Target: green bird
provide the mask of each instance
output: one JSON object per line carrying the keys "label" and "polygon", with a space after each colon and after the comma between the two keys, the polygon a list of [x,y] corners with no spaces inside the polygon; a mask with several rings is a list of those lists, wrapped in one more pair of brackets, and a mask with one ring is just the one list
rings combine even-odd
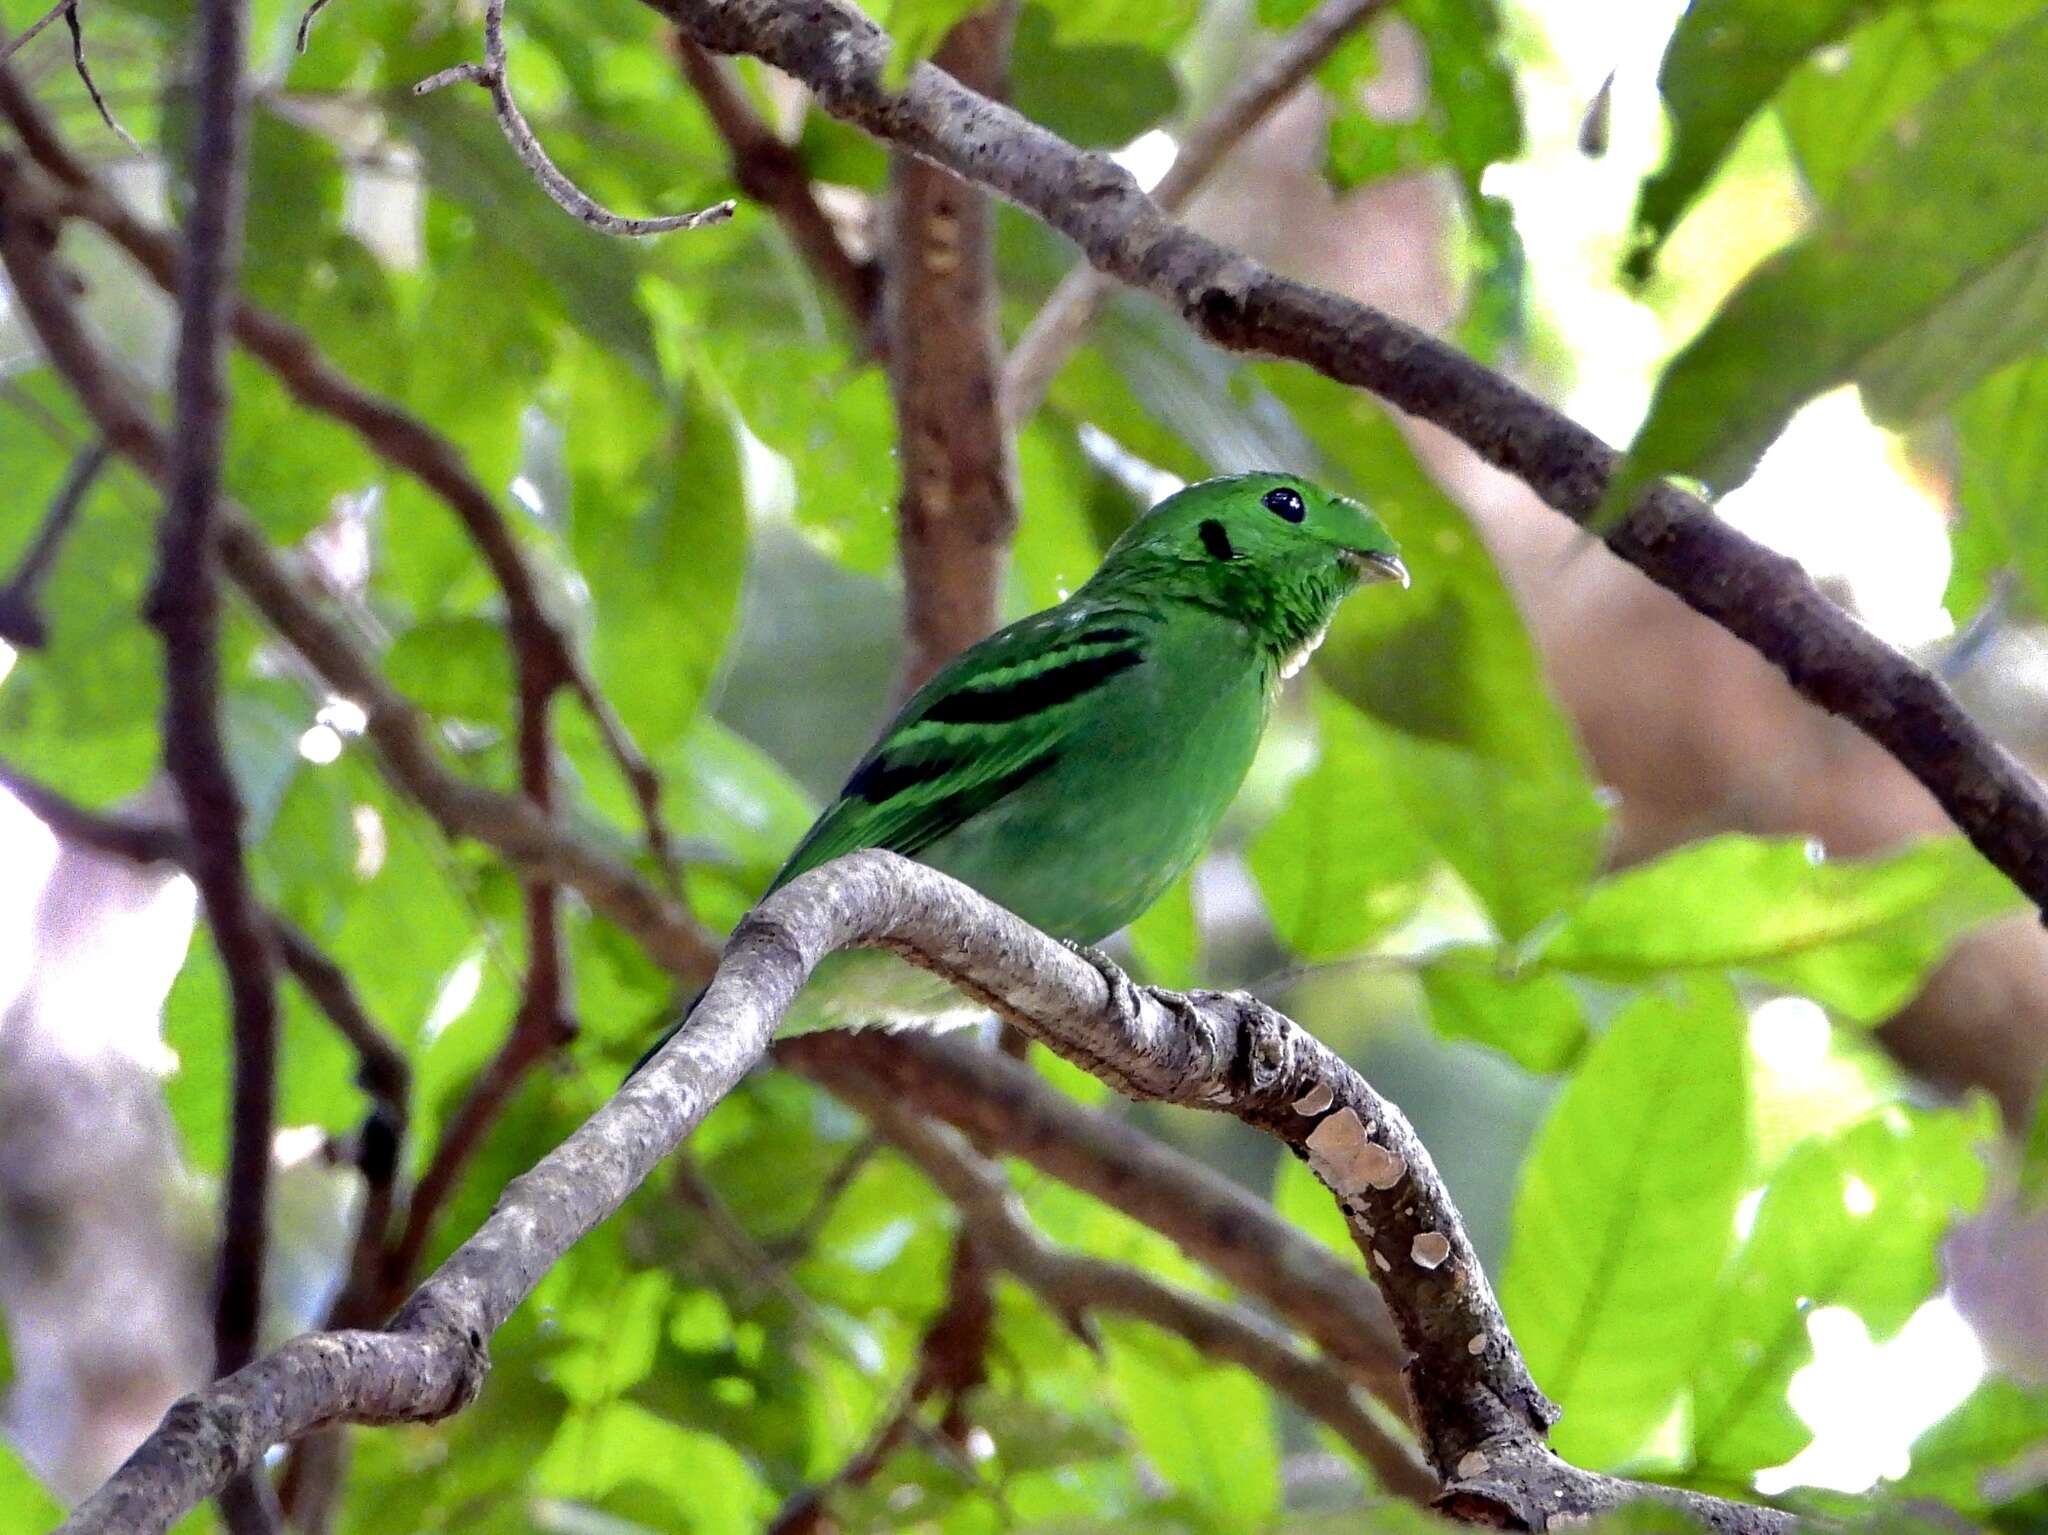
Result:
{"label": "green bird", "polygon": [[[1291,474],[1251,473],[1199,482],[1162,501],[1121,536],[1090,579],[1061,604],[1018,621],[962,653],[909,699],[776,875],[769,893],[837,856],[867,847],[892,850],[957,878],[1049,934],[1079,945],[1093,945],[1143,914],[1203,851],[1245,776],[1281,685],[1308,660],[1342,601],[1361,583],[1409,579],[1389,533],[1366,507]],[[982,1014],[945,983],[885,953],[863,951],[833,955],[820,967],[784,1025],[784,1033],[831,1026],[945,1024]]]}

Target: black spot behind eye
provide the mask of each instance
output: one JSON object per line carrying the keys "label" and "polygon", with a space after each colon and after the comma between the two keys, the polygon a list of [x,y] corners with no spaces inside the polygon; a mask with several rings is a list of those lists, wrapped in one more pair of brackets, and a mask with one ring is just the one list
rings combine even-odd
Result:
{"label": "black spot behind eye", "polygon": [[1298,491],[1291,487],[1283,486],[1267,492],[1262,498],[1262,504],[1277,515],[1292,523],[1300,523],[1304,519],[1306,510],[1304,500]]}
{"label": "black spot behind eye", "polygon": [[1204,547],[1211,557],[1220,560],[1232,560],[1236,558],[1236,552],[1223,525],[1215,519],[1207,519],[1200,524],[1198,531]]}

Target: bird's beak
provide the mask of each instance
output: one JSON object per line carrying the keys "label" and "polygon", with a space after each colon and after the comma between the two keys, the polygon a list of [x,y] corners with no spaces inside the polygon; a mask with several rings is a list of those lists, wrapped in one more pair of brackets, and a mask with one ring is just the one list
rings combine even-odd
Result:
{"label": "bird's beak", "polygon": [[1410,584],[1410,575],[1402,561],[1396,555],[1381,552],[1345,549],[1342,556],[1362,581],[1370,583],[1397,581],[1405,590]]}

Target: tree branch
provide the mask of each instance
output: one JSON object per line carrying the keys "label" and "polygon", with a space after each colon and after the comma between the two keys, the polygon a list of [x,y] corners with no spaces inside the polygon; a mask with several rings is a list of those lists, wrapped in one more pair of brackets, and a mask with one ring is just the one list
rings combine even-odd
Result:
{"label": "tree branch", "polygon": [[[1325,0],[1247,71],[1213,109],[1184,133],[1173,162],[1149,195],[1158,209],[1177,214],[1251,130],[1298,89],[1354,30],[1392,5],[1395,0]],[[1004,370],[1002,408],[1006,420],[1014,430],[1039,407],[1065,360],[1084,339],[1113,283],[1084,261],[1063,278],[1020,336]]]}
{"label": "tree branch", "polygon": [[[467,782],[442,762],[429,721],[392,688],[342,625],[323,611],[243,512],[223,501],[215,515],[222,566],[274,628],[330,686],[365,710],[365,729],[390,777],[452,837],[469,837],[494,847],[523,873],[549,877],[578,889],[593,908],[638,938],[656,963],[681,976],[705,976],[715,962],[717,941],[621,864],[557,828],[524,801]],[[20,163],[0,155],[0,253],[22,312],[50,360],[112,445],[150,479],[162,481],[167,463],[166,436],[141,403],[141,392],[113,366],[84,328],[53,255],[58,217],[51,198],[36,186]]]}
{"label": "tree branch", "polygon": [[[588,196],[552,162],[512,96],[508,76],[508,59],[503,34],[504,0],[484,0],[484,63],[455,65],[415,84],[413,93],[420,96],[460,82],[481,85],[490,96],[502,132],[521,164],[556,204],[589,227],[613,236],[642,237],[703,227],[727,221],[736,207],[730,199],[688,214],[634,219],[613,213]],[[302,18],[302,30],[309,25],[314,11]]]}
{"label": "tree branch", "polygon": [[1075,1323],[1097,1310],[1114,1310],[1183,1336],[1201,1352],[1244,1367],[1342,1437],[1374,1471],[1384,1489],[1410,1501],[1427,1504],[1438,1491],[1438,1481],[1410,1449],[1388,1433],[1357,1400],[1348,1381],[1328,1362],[1303,1354],[1285,1333],[1251,1312],[1168,1286],[1132,1266],[1065,1252],[1043,1238],[1024,1215],[999,1171],[974,1152],[954,1131],[931,1122],[874,1079],[843,1071],[831,1083],[834,1092],[861,1110],[960,1208],[964,1222],[995,1261],[1045,1298],[1057,1313]]}
{"label": "tree branch", "polygon": [[153,1535],[277,1442],[335,1421],[387,1422],[440,1417],[469,1401],[481,1383],[484,1341],[574,1241],[611,1213],[760,1056],[795,995],[824,956],[849,946],[885,948],[935,973],[1038,1039],[1130,1093],[1231,1114],[1281,1139],[1331,1185],[1415,1357],[1408,1373],[1430,1459],[1447,1482],[1444,1500],[1466,1518],[1531,1527],[1649,1497],[1684,1507],[1719,1531],[1781,1531],[1793,1522],[1777,1511],[1597,1476],[1560,1463],[1541,1442],[1552,1411],[1529,1379],[1443,1185],[1405,1120],[1334,1054],[1282,1016],[1244,995],[1149,991],[1057,943],[948,877],[888,853],[852,853],[789,884],[742,920],[690,1022],[558,1149],[508,1186],[490,1217],[412,1297],[386,1332],[314,1334],[181,1402],[123,1468],[66,1523],[71,1535],[112,1530]]}
{"label": "tree branch", "polygon": [[[899,94],[882,84],[889,40],[870,21],[831,0],[648,0],[654,8],[714,52],[755,54],[805,82],[826,111],[1008,198],[1076,241],[1098,269],[1167,303],[1199,333],[1221,347],[1294,359],[1446,429],[1493,465],[1523,480],[1552,507],[1583,523],[1598,512],[1621,459],[1614,449],[1517,385],[1438,339],[1366,305],[1284,278],[1170,220],[1106,157],[1089,154],[924,64]],[[1928,788],[1960,830],[2038,906],[2048,910],[2048,793],[1968,715],[1933,675],[1883,642],[1828,600],[1794,561],[1766,549],[1719,520],[1704,502],[1668,483],[1649,488],[1603,537],[1613,551],[1767,657],[1808,700],[1857,724]]]}
{"label": "tree branch", "polygon": [[[897,415],[902,476],[897,519],[905,599],[906,657],[900,693],[910,693],[949,659],[996,628],[1002,575],[1017,522],[1014,461],[999,405],[1001,366],[993,251],[994,208],[978,187],[927,161],[898,152],[891,162],[891,216],[882,298],[889,378]],[[997,0],[954,26],[935,55],[936,66],[993,97],[1005,92],[1015,0]]]}
{"label": "tree branch", "polygon": [[669,33],[679,65],[730,152],[733,175],[742,192],[767,207],[821,283],[835,294],[867,349],[879,349],[880,271],[874,262],[857,259],[841,239],[813,191],[811,179],[800,155],[768,126],[752,108],[727,62],[713,57],[682,33]]}
{"label": "tree branch", "polygon": [[[517,665],[539,666],[559,676],[589,714],[640,810],[649,855],[672,889],[677,886],[671,845],[661,807],[662,784],[593,678],[564,625],[550,615],[539,581],[497,499],[476,480],[455,443],[395,402],[362,389],[331,365],[306,333],[244,300],[234,305],[231,324],[236,340],[271,371],[298,403],[348,426],[375,456],[412,477],[450,509],[481,556],[505,598],[508,646]],[[68,147],[12,73],[0,67],[0,112],[19,133],[32,159],[62,189],[55,208],[97,226],[167,293],[176,290],[177,256],[174,240],[133,215]]]}
{"label": "tree branch", "polygon": [[0,589],[0,639],[20,649],[40,650],[48,641],[48,629],[40,608],[40,594],[58,553],[111,451],[104,442],[94,442],[77,455],[28,550],[24,553],[12,577]]}

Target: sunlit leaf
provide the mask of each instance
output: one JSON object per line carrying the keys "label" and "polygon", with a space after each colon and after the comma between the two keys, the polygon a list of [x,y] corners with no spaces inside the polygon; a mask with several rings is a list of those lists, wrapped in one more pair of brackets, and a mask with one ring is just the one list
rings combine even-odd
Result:
{"label": "sunlit leaf", "polygon": [[1788,1461],[1812,1436],[1785,1399],[1791,1377],[1812,1355],[1807,1319],[1822,1307],[1854,1310],[1875,1338],[1883,1339],[1905,1322],[1938,1282],[1937,1248],[1955,1215],[1975,1207],[1985,1190],[1984,1146],[1997,1132],[1997,1110],[1982,1101],[1968,1111],[1920,1111],[1895,1106],[1837,1136],[1808,1143],[1792,1154],[1770,1180],[1747,1239],[1735,1255],[1702,1331],[1693,1372],[1692,1455],[1698,1468],[1736,1477]]}
{"label": "sunlit leaf", "polygon": [[1468,1040],[1498,1049],[1530,1071],[1553,1072],[1572,1062],[1588,1036],[1584,1005],[1567,978],[1539,972],[1519,973],[1505,967],[1501,956],[1481,948],[1461,948],[1432,956],[1419,973],[1434,1028],[1448,1038]]}
{"label": "sunlit leaf", "polygon": [[1877,369],[1896,379],[1904,363],[1893,346],[1910,333],[1918,372],[1938,371],[1951,392],[2005,361],[2024,340],[2014,335],[1988,357],[1968,350],[1983,317],[1973,291],[2048,233],[2048,181],[2035,174],[2048,121],[2048,17],[2018,28],[2004,44],[1948,78],[1914,115],[1910,128],[1883,136],[1843,182],[1812,233],[1769,260],[1743,283],[1666,371],[1608,502],[1618,509],[1646,482],[1670,472],[1696,476],[1720,493],[1740,485],[1797,407],[1811,396]]}
{"label": "sunlit leaf", "polygon": [[1271,1404],[1262,1385],[1240,1371],[1210,1364],[1182,1341],[1119,1324],[1106,1328],[1109,1378],[1137,1447],[1167,1485],[1229,1528],[1252,1528],[1278,1510],[1280,1499],[1280,1456],[1271,1421]]}
{"label": "sunlit leaf", "polygon": [[1356,953],[1408,916],[1418,903],[1433,863],[1431,850],[1412,823],[1386,765],[1385,730],[1327,690],[1317,690],[1318,754],[1316,766],[1295,782],[1282,809],[1258,832],[1247,854],[1277,932],[1293,953],[1308,961],[1326,960]]}
{"label": "sunlit leaf", "polygon": [[1564,1089],[1522,1167],[1501,1300],[1537,1383],[1566,1409],[1553,1435],[1559,1451],[1579,1464],[1605,1468],[1627,1460],[1665,1417],[1686,1378],[1687,1364],[1734,1236],[1733,1218],[1749,1155],[1744,1015],[1729,987],[1707,983],[1637,1000],[1610,1025]]}
{"label": "sunlit leaf", "polygon": [[1875,1024],[1908,1000],[1954,940],[1973,927],[2021,904],[2010,884],[1961,839],[1932,839],[1872,860],[1818,860],[1806,844],[1726,835],[1679,849],[1656,862],[1605,880],[1574,908],[1538,951],[1544,965],[1626,981],[1679,970],[1739,970],[1820,1001],[1853,1021]]}

